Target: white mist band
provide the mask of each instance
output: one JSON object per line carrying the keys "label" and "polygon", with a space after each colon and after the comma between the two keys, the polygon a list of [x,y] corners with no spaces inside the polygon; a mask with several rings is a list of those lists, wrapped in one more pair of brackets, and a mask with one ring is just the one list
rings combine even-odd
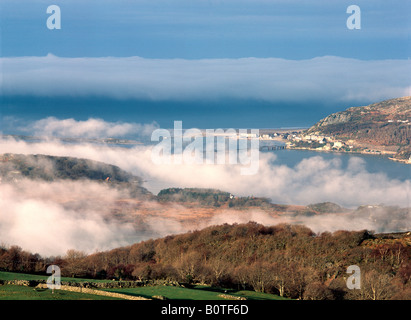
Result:
{"label": "white mist band", "polygon": [[[183,131],[182,125],[182,121],[174,121],[174,126],[173,133],[166,129],[155,129],[151,136],[151,142],[160,142],[152,148],[151,155],[152,162],[158,165],[165,164],[223,164],[242,165],[246,167],[241,168],[241,175],[252,175],[258,173],[259,163],[259,129],[251,129],[250,132],[246,129],[239,129],[238,131],[234,129],[207,129],[204,134],[201,130],[194,128]],[[228,151],[225,143],[228,138]],[[183,143],[189,143],[183,148]]]}

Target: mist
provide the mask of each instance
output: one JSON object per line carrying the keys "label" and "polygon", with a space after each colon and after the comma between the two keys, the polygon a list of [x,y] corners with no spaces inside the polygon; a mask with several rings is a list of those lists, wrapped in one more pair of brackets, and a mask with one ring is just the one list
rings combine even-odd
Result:
{"label": "mist", "polygon": [[84,158],[115,165],[144,179],[149,190],[156,193],[161,189],[169,187],[189,187],[212,188],[227,191],[239,196],[247,196],[251,195],[270,198],[274,203],[308,205],[306,204],[328,201],[351,208],[366,204],[374,204],[397,205],[405,207],[409,207],[411,184],[411,178],[408,172],[404,172],[405,180],[390,179],[384,172],[374,173],[368,172],[365,166],[365,161],[358,157],[351,157],[345,169],[340,159],[326,160],[319,155],[301,160],[296,166],[292,167],[276,164],[276,155],[272,153],[260,153],[258,173],[248,176],[241,175],[242,165],[222,164],[217,165],[203,164],[153,164],[151,157],[151,146],[138,145],[132,148],[110,147],[106,145],[97,145],[85,143],[73,144],[64,144],[58,141],[49,141],[34,143],[30,143],[20,140],[2,138],[0,142],[0,153],[40,154]]}
{"label": "mist", "polygon": [[[101,204],[113,201],[120,196],[114,191],[90,182],[76,182],[72,181],[46,182],[23,180],[16,184],[0,184],[0,243],[8,245],[17,245],[26,250],[44,255],[63,255],[68,249],[73,248],[85,251],[90,253],[96,250],[103,250],[126,245],[131,241],[136,242],[143,238],[135,233],[133,226],[129,223],[121,223],[114,221],[105,220],[105,216],[110,212]],[[70,204],[70,200],[76,202]]]}
{"label": "mist", "polygon": [[335,213],[311,216],[295,216],[286,214],[283,216],[273,216],[261,210],[235,211],[225,211],[214,216],[208,223],[201,227],[212,225],[220,225],[226,223],[231,224],[236,223],[240,224],[252,221],[265,225],[275,225],[284,223],[289,224],[297,224],[304,225],[309,228],[315,233],[330,232],[341,230],[348,230],[353,231],[366,230],[379,233],[390,232],[407,231],[411,229],[411,210],[408,208],[399,209],[395,216],[392,215],[392,211],[384,207],[373,208],[372,212],[365,207],[365,212],[360,214],[356,211],[349,213]]}
{"label": "mist", "polygon": [[[253,221],[267,225],[282,223],[301,223],[317,232],[341,230],[375,230],[379,232],[390,232],[399,227],[410,228],[410,210],[405,209],[395,218],[382,208],[375,212],[373,219],[369,214],[360,215],[342,214],[317,215],[310,217],[289,215],[275,216],[261,210],[238,211],[234,210],[218,210],[211,216],[204,219],[183,221],[180,215],[184,208],[178,205],[167,208],[167,214],[142,216],[138,209],[125,213],[121,219],[113,219],[112,210],[118,200],[130,196],[123,192],[93,181],[65,181],[44,182],[24,180],[12,184],[0,183],[0,244],[18,245],[27,250],[45,255],[62,255],[69,249],[81,250],[89,253],[99,250],[105,250],[126,245],[150,238],[185,232],[221,223],[243,223]],[[0,141],[0,153],[37,154],[83,158],[99,161],[118,166],[144,179],[146,188],[156,194],[160,189],[170,187],[189,187],[212,188],[230,192],[238,196],[269,197],[273,203],[282,204],[304,205],[329,201],[351,209],[362,205],[379,204],[409,208],[411,182],[409,178],[402,180],[390,179],[385,173],[371,173],[367,171],[364,160],[353,156],[349,161],[348,166],[344,167],[339,159],[327,160],[319,156],[303,159],[294,167],[277,164],[275,153],[261,153],[258,174],[247,176],[240,175],[242,165],[209,165],[205,164],[155,165],[151,159],[151,147],[142,145],[131,148],[112,147],[87,143],[67,144],[57,141],[30,142],[2,137]],[[159,206],[159,204],[145,202],[143,206]]]}

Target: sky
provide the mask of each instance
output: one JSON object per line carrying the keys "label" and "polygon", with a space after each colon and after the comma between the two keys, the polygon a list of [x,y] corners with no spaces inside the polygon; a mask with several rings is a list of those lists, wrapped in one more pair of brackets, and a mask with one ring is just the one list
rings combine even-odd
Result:
{"label": "sky", "polygon": [[[215,58],[272,57],[288,59],[305,59],[329,55],[368,60],[375,59],[408,59],[410,55],[410,19],[411,5],[409,1],[396,0],[392,1],[372,0],[345,1],[303,0],[159,0],[155,1],[97,0],[44,1],[40,0],[1,0],[2,56],[44,56],[50,53],[65,57],[135,56],[166,59],[170,58],[193,59]],[[50,30],[46,28],[47,13],[46,8],[51,4],[60,6],[62,21],[60,30]],[[347,6],[357,4],[361,10],[361,30],[350,30],[346,28]]]}
{"label": "sky", "polygon": [[[45,0],[2,0],[0,5],[2,98],[1,112],[3,116],[38,120],[50,116],[80,120],[99,118],[109,121],[131,120],[140,123],[151,123],[155,121],[162,126],[170,127],[174,120],[182,120],[186,125],[203,128],[232,127],[260,128],[283,127],[308,127],[329,114],[349,107],[364,105],[392,98],[409,95],[411,84],[410,67],[411,3],[407,1],[362,0],[355,3],[361,9],[361,29],[349,30],[346,23],[351,14],[346,12],[352,1],[218,0],[99,1],[93,0],[51,1]],[[61,29],[48,30],[47,25],[47,7],[53,4],[61,8]],[[2,128],[8,127],[3,119]]]}

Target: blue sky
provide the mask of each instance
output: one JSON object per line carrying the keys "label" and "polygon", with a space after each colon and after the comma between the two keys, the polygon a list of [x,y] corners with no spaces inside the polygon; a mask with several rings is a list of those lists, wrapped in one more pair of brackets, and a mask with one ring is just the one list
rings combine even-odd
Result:
{"label": "blue sky", "polygon": [[[309,126],[328,114],[351,107],[411,94],[411,72],[411,1],[393,1],[371,0],[348,1],[302,0],[160,0],[153,1],[99,0],[18,0],[1,0],[0,7],[2,86],[3,103],[0,110],[4,116],[24,117],[30,115],[82,118],[97,117],[125,120],[133,113],[133,121],[156,121],[165,126],[176,120],[186,120],[188,126],[211,127],[254,127]],[[47,7],[53,4],[61,7],[61,30],[50,30],[46,28]],[[361,8],[361,30],[347,30],[347,6],[355,4]],[[99,102],[98,106],[89,101],[94,96]]]}
{"label": "blue sky", "polygon": [[[402,0],[388,1],[377,0],[339,1],[313,0],[309,1],[283,0],[222,0],[218,1],[186,0],[127,1],[123,0],[86,0],[56,1],[1,0],[2,56],[43,56],[49,53],[64,57],[135,56],[150,58],[178,58],[191,59],[214,58],[269,57],[292,59],[305,59],[328,55],[364,59],[405,59],[410,58],[411,2]],[[62,30],[52,30],[46,29],[46,7],[52,4],[60,5],[62,15]],[[346,29],[347,7],[355,3],[361,8],[362,30],[350,30]]]}

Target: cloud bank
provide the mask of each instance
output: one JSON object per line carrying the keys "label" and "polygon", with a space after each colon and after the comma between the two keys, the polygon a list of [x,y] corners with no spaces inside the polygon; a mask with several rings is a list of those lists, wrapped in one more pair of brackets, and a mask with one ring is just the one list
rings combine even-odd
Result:
{"label": "cloud bank", "polygon": [[[75,182],[69,181],[48,183],[26,180],[14,185],[0,183],[0,243],[8,245],[18,245],[24,249],[44,255],[62,255],[69,249],[74,248],[91,253],[96,250],[105,250],[142,240],[142,236],[137,234],[130,223],[120,223],[104,219],[108,213],[108,208],[102,207],[101,203],[111,203],[120,196],[116,192],[98,184],[89,182]],[[73,206],[70,201],[76,202]]]}
{"label": "cloud bank", "polygon": [[84,138],[101,138],[114,137],[137,136],[150,137],[153,130],[157,129],[159,127],[157,123],[147,124],[114,122],[108,122],[101,119],[90,118],[90,119],[82,121],[76,120],[72,118],[68,119],[58,119],[54,117],[50,117],[39,120],[33,122],[20,129],[36,136],[57,137]]}
{"label": "cloud bank", "polygon": [[[402,181],[391,179],[382,173],[368,173],[361,158],[352,157],[346,169],[338,159],[326,160],[319,156],[303,159],[294,167],[276,164],[275,154],[261,153],[258,174],[251,176],[240,175],[241,165],[154,165],[151,160],[151,147],[142,145],[131,148],[112,147],[87,143],[65,144],[57,141],[31,142],[0,138],[0,153],[41,154],[86,158],[116,165],[144,178],[147,182],[146,188],[154,192],[167,187],[194,187],[215,188],[231,192],[239,196],[263,196],[271,198],[274,203],[306,205],[312,203],[329,201],[353,208],[365,204],[381,204],[410,207],[411,179]],[[0,243],[16,244],[27,250],[45,255],[63,254],[71,248],[88,252],[104,250],[137,242],[152,237],[159,237],[171,234],[185,232],[215,224],[254,221],[268,225],[285,222],[290,223],[296,222],[292,217],[274,217],[260,210],[220,212],[209,220],[198,224],[183,223],[178,219],[179,207],[170,207],[166,216],[144,216],[143,224],[146,229],[143,233],[132,221],[140,218],[138,209],[123,221],[113,220],[110,209],[117,200],[125,195],[95,182],[75,181],[43,182],[23,181],[14,185],[0,184]],[[384,226],[363,216],[354,217],[348,216],[330,215],[298,218],[298,222],[306,225],[316,232],[345,229],[350,230],[385,230]],[[388,225],[392,218],[383,212],[380,219]],[[405,226],[410,217],[409,211],[403,221]]]}
{"label": "cloud bank", "polygon": [[161,188],[172,187],[196,187],[220,189],[244,196],[250,195],[268,197],[275,203],[286,204],[306,204],[328,201],[334,202],[347,207],[355,207],[365,204],[379,204],[409,206],[411,185],[411,178],[403,181],[391,179],[384,173],[371,173],[367,171],[364,160],[358,157],[352,157],[349,161],[348,166],[344,167],[341,160],[337,158],[327,160],[320,156],[302,159],[296,166],[292,167],[277,164],[275,153],[260,153],[258,174],[247,176],[241,175],[242,165],[223,164],[219,165],[201,164],[153,164],[151,157],[151,147],[142,145],[131,148],[110,147],[103,145],[96,145],[84,143],[74,144],[65,144],[54,141],[31,143],[19,140],[2,138],[0,142],[0,153],[43,154],[58,156],[69,156],[94,160],[116,165],[146,180],[148,189],[157,193]]}
{"label": "cloud bank", "polygon": [[50,54],[45,57],[25,57],[1,58],[3,78],[1,84],[3,95],[68,96],[99,96],[123,99],[172,100],[177,101],[197,99],[218,99],[222,98],[253,99],[268,101],[284,101],[299,102],[308,100],[355,101],[373,102],[390,98],[411,95],[411,60],[383,60],[367,61],[329,56],[315,58],[307,60],[288,60],[275,58],[207,59],[195,60],[173,59],[148,59],[139,57],[71,58],[56,57]]}

